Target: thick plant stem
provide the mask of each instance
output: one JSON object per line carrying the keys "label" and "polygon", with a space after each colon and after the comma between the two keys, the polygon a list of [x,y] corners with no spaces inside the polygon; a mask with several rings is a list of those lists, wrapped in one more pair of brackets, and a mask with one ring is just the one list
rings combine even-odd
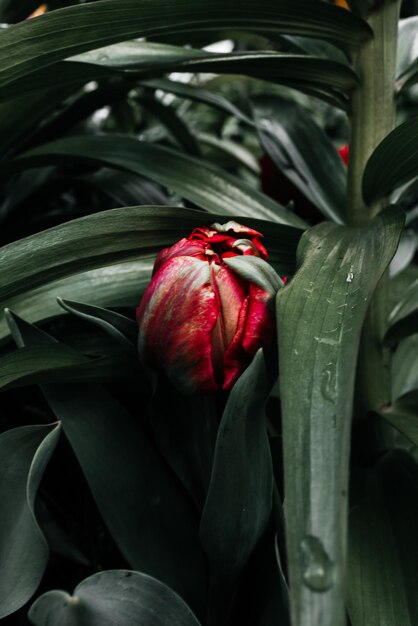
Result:
{"label": "thick plant stem", "polygon": [[395,118],[395,79],[397,34],[400,5],[400,0],[387,0],[370,15],[368,21],[374,32],[374,38],[365,44],[357,54],[354,65],[362,83],[352,96],[351,133],[348,173],[348,196],[347,221],[350,225],[357,226],[367,225],[382,207],[380,205],[366,206],[362,196],[362,179],[365,166],[370,155],[387,134],[393,129]]}
{"label": "thick plant stem", "polygon": [[[387,0],[369,16],[368,21],[374,31],[374,38],[361,49],[355,60],[355,68],[361,79],[361,84],[352,97],[351,134],[348,175],[348,195],[347,222],[354,226],[366,226],[385,205],[385,200],[368,207],[364,202],[362,194],[362,177],[368,159],[376,147],[394,127],[395,119],[395,80],[397,35],[400,6],[400,0]],[[385,404],[389,401],[389,352],[381,345],[388,317],[388,277],[387,272],[381,280],[372,299],[364,325],[359,354],[357,379],[356,410],[357,415],[365,415],[369,410]]]}

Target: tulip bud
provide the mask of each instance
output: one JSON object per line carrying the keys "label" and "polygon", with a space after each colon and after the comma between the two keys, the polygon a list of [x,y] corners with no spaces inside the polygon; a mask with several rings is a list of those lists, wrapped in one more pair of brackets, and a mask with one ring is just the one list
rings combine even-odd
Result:
{"label": "tulip bud", "polygon": [[[183,393],[207,393],[230,389],[244,369],[248,366],[257,350],[271,343],[275,332],[274,317],[270,306],[276,284],[271,273],[275,271],[266,263],[267,253],[260,240],[261,234],[252,229],[231,221],[224,224],[214,224],[209,227],[196,228],[190,236],[161,251],[156,258],[152,279],[137,310],[137,319],[139,327],[139,354],[144,365],[166,373],[173,384]],[[239,264],[227,261],[239,257],[245,259],[242,272]],[[252,262],[254,266],[254,280],[249,279]]]}

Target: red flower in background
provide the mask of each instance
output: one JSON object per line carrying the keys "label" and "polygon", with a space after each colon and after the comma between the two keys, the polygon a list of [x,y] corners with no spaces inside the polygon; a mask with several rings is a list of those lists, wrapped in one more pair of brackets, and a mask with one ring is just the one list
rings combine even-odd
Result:
{"label": "red flower in background", "polygon": [[349,148],[347,144],[346,144],[341,147],[338,151],[346,166],[348,165],[348,162]]}
{"label": "red flower in background", "polygon": [[230,389],[260,347],[269,345],[275,332],[274,318],[270,307],[271,293],[233,271],[227,264],[232,257],[242,256],[264,262],[268,255],[260,240],[262,235],[254,230],[231,221],[223,225],[217,224],[196,229],[187,237],[160,252],[156,260],[152,279],[137,310],[137,319],[139,327],[139,351],[142,362],[153,369],[164,371],[175,386],[185,393],[207,393]]}

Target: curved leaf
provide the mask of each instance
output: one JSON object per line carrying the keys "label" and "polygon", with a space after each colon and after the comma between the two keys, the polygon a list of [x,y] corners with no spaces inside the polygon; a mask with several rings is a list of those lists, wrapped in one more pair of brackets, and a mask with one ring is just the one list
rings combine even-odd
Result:
{"label": "curved leaf", "polygon": [[217,436],[213,468],[207,497],[200,524],[200,538],[212,566],[212,611],[228,612],[232,598],[232,591],[237,578],[267,526],[272,510],[273,475],[271,455],[267,434],[264,407],[270,391],[263,353],[259,350],[251,364],[235,384],[228,399]]}
{"label": "curved leaf", "polygon": [[104,330],[127,350],[137,354],[137,346],[138,328],[136,322],[124,316],[109,310],[89,304],[59,298],[58,302],[63,309],[98,326]]}
{"label": "curved leaf", "polygon": [[379,410],[379,414],[394,427],[404,435],[416,446],[418,446],[418,390],[414,389],[398,398],[390,405]]}
{"label": "curved leaf", "polygon": [[318,208],[326,217],[341,224],[344,220],[346,209],[346,170],[336,148],[304,108],[291,101],[275,96],[263,96],[252,99],[252,107],[261,143],[275,164]]}
{"label": "curved leaf", "polygon": [[189,608],[174,591],[156,579],[139,572],[124,570],[112,570],[97,573],[81,582],[76,588],[73,597],[63,591],[50,591],[41,596],[32,606],[29,612],[29,618],[35,626],[48,626],[53,623],[62,626],[113,626],[117,624],[137,624],[143,626],[199,626],[199,623]]}
{"label": "curved leaf", "polygon": [[[59,280],[47,282],[35,289],[26,289],[7,300],[8,307],[31,323],[49,320],[64,313],[57,301],[57,297],[65,297],[72,300],[87,300],[96,306],[111,307],[128,307],[135,308],[138,304],[141,295],[150,281],[154,257],[105,266],[96,269],[68,276]],[[4,316],[0,316],[0,341],[10,334]],[[2,306],[7,306],[5,301]]]}
{"label": "curved leaf", "polygon": [[391,313],[389,321],[389,327],[385,336],[385,342],[392,343],[418,332],[418,280],[415,280],[409,287],[404,296]]}
{"label": "curved leaf", "polygon": [[366,203],[370,204],[384,197],[390,192],[401,185],[416,177],[418,169],[418,118],[416,117],[405,122],[393,130],[377,147],[367,162],[363,178],[363,196]]}
{"label": "curved leaf", "polygon": [[229,28],[266,33],[287,33],[323,38],[344,46],[358,46],[365,40],[371,37],[371,30],[365,22],[347,12],[316,0],[259,0],[256,5],[251,0],[242,0],[238,8],[234,0],[212,0],[209,4],[203,0],[194,0],[193,5],[187,0],[155,0],[151,3],[139,3],[134,0],[104,0],[50,12],[37,19],[13,26],[0,34],[0,82],[4,84],[31,74],[32,70],[37,70],[74,55],[103,46],[135,38]]}
{"label": "curved leaf", "polygon": [[391,390],[392,400],[396,401],[405,394],[418,388],[418,333],[404,338],[399,344],[392,358],[391,369]]}
{"label": "curved leaf", "polygon": [[357,471],[354,476],[350,513],[350,543],[348,577],[348,610],[352,626],[392,626],[397,623],[406,626],[414,626],[418,619],[418,605],[415,582],[418,575],[418,543],[416,531],[417,522],[418,492],[417,487],[418,475],[415,461],[404,452],[396,451],[383,456],[373,468]]}
{"label": "curved leaf", "polygon": [[[42,390],[52,410],[61,419],[64,432],[77,458],[103,519],[120,550],[130,565],[162,580],[182,595],[196,611],[202,611],[206,592],[206,562],[198,541],[198,524],[194,510],[163,461],[158,455],[138,415],[133,415],[103,387],[98,385],[69,383],[65,385],[44,384]],[[11,331],[18,346],[51,345],[55,340],[43,331],[14,316],[11,325]]]}
{"label": "curved leaf", "polygon": [[2,164],[4,173],[42,165],[78,160],[99,166],[111,167],[143,175],[167,187],[210,212],[216,212],[227,215],[240,214],[304,228],[305,224],[301,219],[268,197],[237,178],[202,160],[188,156],[182,152],[142,142],[128,136],[111,134],[99,136],[74,136],[56,140],[27,152],[12,161]]}
{"label": "curved leaf", "polygon": [[413,85],[418,78],[418,62],[417,58],[418,54],[418,17],[414,16],[399,21],[398,32],[397,62],[396,75],[399,81],[399,87],[402,88]]}
{"label": "curved leaf", "polygon": [[[128,207],[107,211],[75,220],[34,235],[0,248],[0,261],[2,269],[0,276],[0,308],[8,307],[22,314],[28,312],[30,321],[36,321],[55,316],[62,312],[55,301],[57,296],[70,299],[84,299],[100,306],[137,306],[141,293],[147,285],[152,269],[149,253],[156,254],[161,248],[172,244],[188,234],[199,225],[225,220],[225,216],[204,213],[200,211],[175,207]],[[265,234],[265,242],[270,254],[270,261],[279,273],[293,274],[296,249],[302,230],[265,221],[250,219],[235,215],[234,219]],[[0,318],[0,338],[8,334],[4,322]]]}
{"label": "curved leaf", "polygon": [[3,618],[19,609],[29,600],[36,590],[41,580],[47,563],[49,551],[46,541],[37,523],[34,512],[35,497],[44,471],[57,442],[60,429],[58,424],[20,427],[0,434],[0,496],[2,504],[2,513],[0,517],[0,556],[2,571],[0,579],[0,618]]}
{"label": "curved leaf", "polygon": [[89,359],[67,346],[58,343],[45,346],[41,345],[25,347],[0,357],[0,389],[4,390],[32,384],[76,382],[93,382],[136,381],[137,388],[143,380],[142,389],[146,390],[145,379],[137,360],[128,357],[126,353],[107,356],[94,359]]}
{"label": "curved leaf", "polygon": [[322,626],[342,626],[345,622],[343,583],[345,561],[348,469],[350,448],[350,429],[356,362],[361,329],[371,295],[396,250],[403,222],[402,214],[391,208],[380,215],[368,229],[347,228],[330,224],[322,224],[305,233],[298,250],[301,267],[289,285],[279,291],[276,301],[280,364],[280,387],[283,429],[288,557],[293,621],[300,626],[312,624],[311,615]]}

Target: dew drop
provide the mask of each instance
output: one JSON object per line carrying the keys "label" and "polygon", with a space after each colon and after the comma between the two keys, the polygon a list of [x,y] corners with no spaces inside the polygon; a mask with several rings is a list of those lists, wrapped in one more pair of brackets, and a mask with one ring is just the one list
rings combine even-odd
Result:
{"label": "dew drop", "polygon": [[312,591],[321,593],[326,591],[333,585],[333,564],[320,539],[312,535],[308,535],[301,541],[300,545],[304,560],[303,583]]}
{"label": "dew drop", "polygon": [[327,400],[331,402],[335,402],[336,380],[336,367],[334,363],[328,363],[322,371],[320,388],[322,396]]}

